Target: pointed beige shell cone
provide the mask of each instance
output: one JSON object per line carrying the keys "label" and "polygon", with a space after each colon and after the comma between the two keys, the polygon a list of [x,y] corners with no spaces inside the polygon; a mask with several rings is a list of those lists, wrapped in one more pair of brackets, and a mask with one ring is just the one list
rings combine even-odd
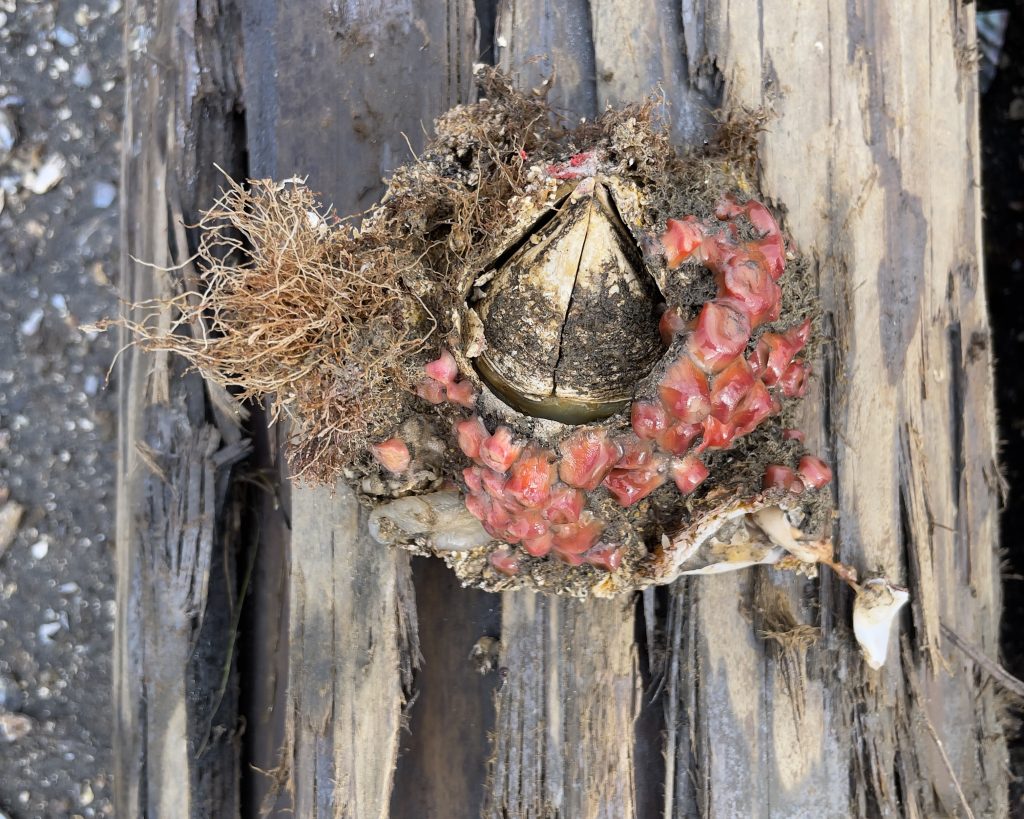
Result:
{"label": "pointed beige shell cone", "polygon": [[495,272],[476,308],[482,322],[486,344],[475,364],[486,381],[506,402],[525,413],[570,423],[579,423],[607,416],[624,408],[632,396],[635,383],[648,372],[662,352],[655,310],[661,298],[654,280],[647,274],[626,227],[622,224],[606,187],[597,178],[585,179],[557,204],[553,214],[542,219]]}

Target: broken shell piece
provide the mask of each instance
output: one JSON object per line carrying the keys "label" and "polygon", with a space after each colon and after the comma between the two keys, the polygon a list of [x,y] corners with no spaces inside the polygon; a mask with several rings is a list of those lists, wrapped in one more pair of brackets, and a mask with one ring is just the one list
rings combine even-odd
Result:
{"label": "broken shell piece", "polygon": [[753,520],[775,544],[780,546],[802,562],[812,564],[820,562],[831,563],[833,556],[833,547],[830,539],[824,538],[810,541],[805,539],[804,532],[790,523],[784,511],[778,506],[762,508],[753,513]]}
{"label": "broken shell piece", "polygon": [[771,541],[751,520],[748,515],[723,524],[712,536],[708,537],[681,567],[680,575],[710,575],[743,569],[751,566],[775,564],[786,554],[786,550]]}
{"label": "broken shell piece", "polygon": [[866,663],[874,670],[880,669],[886,660],[892,624],[901,608],[907,603],[910,597],[907,589],[892,584],[882,576],[868,580],[862,584],[856,595],[853,616],[853,627],[856,638],[862,650]]}
{"label": "broken shell piece", "polygon": [[442,491],[426,495],[404,497],[375,508],[370,515],[368,525],[371,536],[380,544],[393,545],[421,539],[437,551],[467,551],[487,544],[491,539],[480,523],[467,508],[461,493],[454,491]]}
{"label": "broken shell piece", "polygon": [[726,500],[720,507],[708,511],[695,522],[672,538],[664,538],[652,561],[650,574],[652,582],[659,584],[670,582],[682,574],[712,574],[740,569],[753,565],[776,563],[788,552],[783,546],[774,542],[765,531],[754,523],[753,515],[764,508],[779,509],[777,502],[768,501],[763,495],[754,498]]}
{"label": "broken shell piece", "polygon": [[32,193],[37,195],[46,193],[55,187],[64,177],[68,164],[62,155],[54,154],[47,158],[39,168],[26,174],[23,180],[24,187]]}

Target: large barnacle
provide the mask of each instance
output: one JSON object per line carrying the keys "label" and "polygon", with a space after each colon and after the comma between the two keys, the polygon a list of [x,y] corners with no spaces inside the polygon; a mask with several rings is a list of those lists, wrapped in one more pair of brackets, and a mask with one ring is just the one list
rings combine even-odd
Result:
{"label": "large barnacle", "polygon": [[552,203],[541,210],[522,238],[507,251],[474,284],[469,303],[481,318],[486,344],[474,365],[490,387],[512,406],[528,414],[568,423],[581,423],[614,415],[628,406],[638,380],[646,374],[664,351],[658,333],[659,308],[663,302],[655,282],[643,264],[641,251],[619,215],[612,192],[599,175],[564,183]]}

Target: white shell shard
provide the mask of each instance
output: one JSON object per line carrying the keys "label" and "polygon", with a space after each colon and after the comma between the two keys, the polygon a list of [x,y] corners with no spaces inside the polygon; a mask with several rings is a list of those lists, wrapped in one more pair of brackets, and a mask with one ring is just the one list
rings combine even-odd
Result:
{"label": "white shell shard", "polygon": [[63,156],[56,153],[47,158],[39,168],[26,174],[23,180],[24,187],[32,193],[38,195],[48,192],[62,180],[66,171],[67,163]]}
{"label": "white shell shard", "polygon": [[833,556],[832,542],[828,539],[808,540],[800,528],[793,526],[783,510],[777,506],[770,506],[758,510],[752,514],[754,522],[769,538],[774,543],[804,563],[813,564],[824,561],[830,561]]}
{"label": "white shell shard", "polygon": [[887,658],[891,627],[899,611],[911,598],[907,589],[892,584],[883,577],[871,579],[863,583],[856,597],[853,615],[853,627],[856,638],[862,650],[866,662],[874,670],[881,668]]}
{"label": "white shell shard", "polygon": [[439,551],[467,551],[484,545],[492,540],[475,517],[466,508],[462,495],[456,491],[443,491],[425,495],[399,498],[375,508],[369,517],[368,526],[371,535],[379,544],[390,545],[406,542],[416,539],[424,541],[432,548]]}
{"label": "white shell shard", "polygon": [[751,525],[750,515],[724,523],[716,532],[701,543],[698,547],[680,567],[680,575],[708,575],[738,570],[755,565],[767,565],[777,563],[785,554],[785,550],[765,537],[758,527]]}

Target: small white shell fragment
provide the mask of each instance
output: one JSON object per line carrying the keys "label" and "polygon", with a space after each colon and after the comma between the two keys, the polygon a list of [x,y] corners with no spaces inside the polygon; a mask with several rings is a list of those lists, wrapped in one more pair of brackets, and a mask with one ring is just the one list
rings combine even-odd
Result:
{"label": "small white shell fragment", "polygon": [[6,742],[10,743],[21,739],[30,733],[33,727],[33,721],[25,715],[8,712],[0,713],[0,737]]}
{"label": "small white shell fragment", "polygon": [[467,509],[459,491],[442,491],[426,495],[401,498],[379,506],[371,513],[368,524],[370,533],[378,543],[389,545],[417,538],[428,541],[431,547],[439,551],[467,551],[484,545],[492,540],[480,523]]}
{"label": "small white shell fragment", "polygon": [[871,579],[863,583],[856,597],[853,615],[853,627],[856,638],[862,650],[866,662],[874,670],[880,669],[886,660],[892,624],[901,608],[908,602],[910,595],[906,589],[892,584],[883,577]]}
{"label": "small white shell fragment", "polygon": [[832,545],[830,540],[807,541],[803,539],[803,532],[791,524],[784,511],[779,506],[769,506],[753,512],[752,517],[757,526],[776,544],[804,563],[814,564],[823,560],[827,561],[832,559]]}
{"label": "small white shell fragment", "polygon": [[25,175],[23,183],[25,188],[34,194],[43,194],[54,188],[64,177],[67,165],[66,161],[60,154],[53,154],[36,170]]}
{"label": "small white shell fragment", "polygon": [[0,162],[4,161],[13,149],[18,137],[18,132],[12,116],[7,109],[0,107]]}

